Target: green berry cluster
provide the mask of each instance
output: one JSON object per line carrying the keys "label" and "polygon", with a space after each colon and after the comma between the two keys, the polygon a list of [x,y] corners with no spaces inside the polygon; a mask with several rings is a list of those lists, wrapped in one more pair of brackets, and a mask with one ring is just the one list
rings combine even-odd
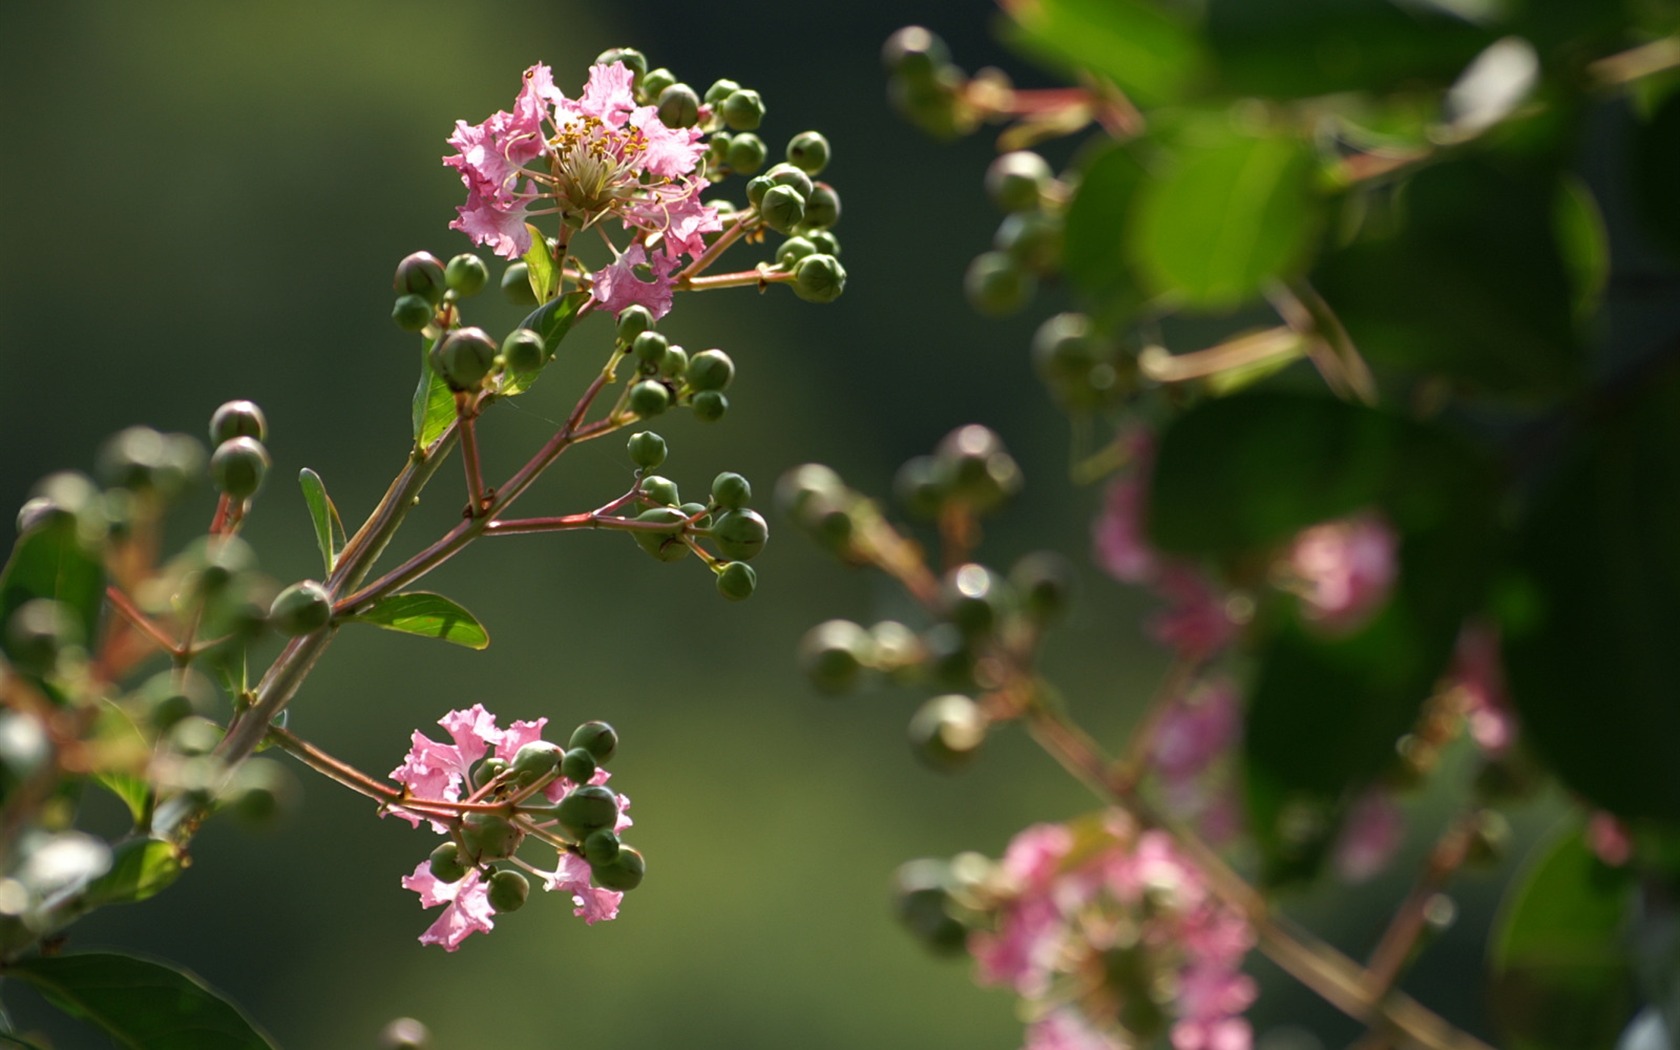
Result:
{"label": "green berry cluster", "polygon": [[[665,476],[651,473],[664,463],[668,449],[663,437],[650,431],[638,431],[628,439],[627,449],[637,468],[637,482],[633,493],[645,508],[632,519],[621,519],[639,546],[659,561],[677,561],[692,552],[698,554],[715,573],[718,592],[731,601],[748,599],[756,590],[757,576],[749,561],[760,553],[768,540],[768,526],[762,514],[751,508],[752,489],[749,481],[739,473],[725,471],[714,477],[707,500],[684,502],[676,483]],[[716,556],[704,549],[703,541],[716,549]]]}
{"label": "green berry cluster", "polygon": [[735,381],[735,364],[728,354],[719,349],[707,349],[691,355],[684,347],[672,343],[664,334],[654,329],[652,314],[644,307],[634,304],[620,313],[617,320],[617,343],[622,354],[636,363],[624,396],[624,408],[637,419],[645,420],[665,413],[674,407],[688,407],[701,422],[716,422],[729,410],[729,400],[724,391]]}

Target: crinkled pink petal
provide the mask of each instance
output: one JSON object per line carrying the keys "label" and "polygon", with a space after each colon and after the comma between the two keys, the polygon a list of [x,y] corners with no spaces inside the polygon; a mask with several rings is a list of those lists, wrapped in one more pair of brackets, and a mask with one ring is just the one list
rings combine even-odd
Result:
{"label": "crinkled pink petal", "polygon": [[[615,316],[631,305],[641,305],[647,308],[656,320],[668,314],[672,305],[672,283],[669,276],[674,264],[667,256],[657,255],[650,261],[643,246],[638,243],[631,245],[614,263],[595,271],[591,292],[592,297]],[[648,265],[655,279],[645,283],[634,273],[634,267]]]}
{"label": "crinkled pink petal", "polygon": [[526,226],[527,214],[525,202],[521,201],[509,206],[499,204],[488,198],[475,195],[469,197],[468,202],[457,209],[459,217],[449,223],[449,228],[462,231],[475,243],[486,245],[499,257],[518,260],[529,249],[531,242],[530,233]]}
{"label": "crinkled pink petal", "polygon": [[983,984],[1011,986],[1019,995],[1030,998],[1040,996],[1048,989],[1062,941],[1066,934],[1066,921],[1060,909],[1046,897],[1034,895],[1023,898],[1002,913],[996,932],[978,931],[969,936],[968,949],[976,963],[976,979]]}
{"label": "crinkled pink petal", "polygon": [[1054,878],[1061,862],[1073,846],[1073,834],[1065,825],[1044,823],[1030,826],[1018,833],[1011,841],[1000,863],[1002,870],[1024,889],[1042,888]]}
{"label": "crinkled pink petal", "polygon": [[1234,683],[1222,678],[1206,682],[1171,703],[1157,724],[1152,744],[1152,757],[1156,770],[1168,780],[1181,781],[1196,777],[1234,746],[1241,729],[1241,715]]}
{"label": "crinkled pink petal", "polygon": [[1398,535],[1375,513],[1367,513],[1311,527],[1298,534],[1286,558],[1287,570],[1293,578],[1307,619],[1334,634],[1350,633],[1364,626],[1385,604],[1397,573]]}
{"label": "crinkled pink petal", "polygon": [[1356,801],[1348,812],[1333,852],[1333,865],[1342,879],[1354,883],[1366,881],[1382,871],[1392,858],[1404,839],[1405,825],[1403,812],[1389,795],[1373,789]]}
{"label": "crinkled pink petal", "polygon": [[1172,649],[1185,659],[1200,660],[1215,654],[1236,638],[1238,626],[1229,613],[1226,595],[1215,587],[1199,570],[1170,562],[1161,571],[1155,585],[1156,591],[1168,599],[1170,607],[1150,618],[1147,627],[1153,638]]}
{"label": "crinkled pink petal", "polygon": [[1239,1018],[1221,1018],[1213,1020],[1182,1020],[1175,1023],[1171,1032],[1171,1039],[1174,1050],[1252,1050],[1252,1028],[1246,1020]]}
{"label": "crinkled pink petal", "polygon": [[586,861],[572,853],[561,853],[557,870],[543,875],[545,890],[566,892],[572,895],[575,915],[583,918],[587,924],[615,919],[624,893],[595,887],[591,883],[591,871]]}
{"label": "crinkled pink petal", "polygon": [[1116,1041],[1091,1025],[1075,1008],[1062,1008],[1054,1011],[1027,1026],[1025,1050],[1126,1050],[1127,1044]]}
{"label": "crinkled pink petal", "polygon": [[1144,481],[1133,473],[1116,478],[1109,484],[1102,509],[1092,526],[1092,546],[1095,559],[1099,567],[1121,582],[1140,583],[1150,579],[1158,569],[1159,557],[1145,538],[1143,523]]}
{"label": "crinkled pink petal", "polygon": [[719,232],[723,227],[716,208],[701,201],[700,194],[708,184],[705,180],[695,179],[685,187],[685,192],[662,202],[659,216],[664,248],[667,256],[675,260],[683,255],[697,256],[705,252],[706,244],[703,234]]}
{"label": "crinkled pink petal", "polygon": [[575,105],[576,113],[596,117],[614,127],[621,127],[637,108],[633,90],[634,73],[620,61],[610,65],[596,64],[591,67],[586,85]]}
{"label": "crinkled pink petal", "polygon": [[521,720],[513,722],[507,730],[502,731],[496,744],[495,755],[502,759],[511,761],[521,748],[530,743],[540,740],[542,730],[548,721],[546,717],[541,717],[534,721],[525,721]]}
{"label": "crinkled pink petal", "polygon": [[472,870],[461,880],[455,883],[445,883],[433,876],[428,861],[421,861],[412,875],[401,878],[403,887],[419,893],[422,906],[428,908],[446,903],[446,909],[419,938],[421,944],[438,944],[453,953],[466,937],[475,932],[489,932],[493,927],[493,910],[488,899],[488,886],[481,878],[477,870]]}
{"label": "crinkled pink petal", "polygon": [[521,88],[501,140],[501,151],[509,160],[520,164],[540,156],[545,149],[546,137],[543,122],[549,117],[551,105],[562,96],[555,88],[550,67],[538,62],[523,73]]}
{"label": "crinkled pink petal", "polygon": [[651,174],[667,178],[679,178],[693,173],[708,148],[699,127],[681,128],[668,128],[657,118],[655,106],[638,107],[629,115],[628,124],[640,130],[644,136],[646,148],[641,161],[642,169]]}

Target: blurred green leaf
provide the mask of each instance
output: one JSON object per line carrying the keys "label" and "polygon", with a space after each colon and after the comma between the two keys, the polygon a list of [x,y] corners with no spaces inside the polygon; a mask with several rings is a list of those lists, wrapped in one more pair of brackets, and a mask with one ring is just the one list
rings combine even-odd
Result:
{"label": "blurred green leaf", "polygon": [[326,574],[331,574],[337,552],[344,539],[344,531],[336,507],[328,495],[323,481],[317,472],[309,468],[302,468],[298,479],[308,507],[318,548],[322,555]]}
{"label": "blurred green leaf", "polygon": [[522,259],[527,265],[529,283],[539,303],[546,303],[553,298],[560,285],[560,274],[550,253],[546,236],[535,225],[525,224],[532,240]]}
{"label": "blurred green leaf", "polygon": [[1141,105],[1149,106],[1171,101],[1183,95],[1202,73],[1203,60],[1198,39],[1186,20],[1164,5],[1146,0],[1001,0],[1010,21],[1004,36],[1026,53],[1076,75],[1087,72],[1111,80]]}
{"label": "blurred green leaf", "polygon": [[1578,377],[1580,361],[1571,307],[1576,295],[1557,234],[1558,181],[1550,169],[1505,170],[1478,156],[1441,163],[1418,174],[1403,188],[1401,229],[1365,237],[1322,256],[1311,280],[1335,311],[1360,351],[1371,361],[1440,374],[1495,392],[1545,394],[1567,389]]}
{"label": "blurred green leaf", "polygon": [[1125,232],[1136,191],[1146,178],[1144,169],[1124,146],[1113,145],[1100,152],[1085,167],[1066,215],[1063,240],[1063,270],[1090,305],[1090,312],[1104,325],[1117,324],[1141,303],[1140,289],[1126,262]]}
{"label": "blurred green leaf", "polygon": [[1255,296],[1267,282],[1291,275],[1305,264],[1321,220],[1312,187],[1313,156],[1305,144],[1287,136],[1258,137],[1230,131],[1214,141],[1187,143],[1166,173],[1140,188],[1131,223],[1125,231],[1127,255],[1152,291],[1181,298],[1194,307],[1223,308],[1239,305]]}
{"label": "blurred green leaf", "polygon": [[1630,145],[1631,177],[1636,200],[1644,220],[1644,229],[1674,257],[1680,258],[1680,193],[1675,190],[1680,184],[1680,92],[1671,92],[1649,119],[1636,126]]}
{"label": "blurred green leaf", "polygon": [[116,953],[76,953],[28,959],[6,966],[4,975],[28,983],[62,1011],[100,1027],[116,1042],[130,1050],[273,1050],[274,1044],[239,1009],[213,992],[196,976],[163,963]]}
{"label": "blurred green leaf", "polygon": [[1680,608],[1674,599],[1680,582],[1680,378],[1672,370],[1658,381],[1629,382],[1595,421],[1597,432],[1582,440],[1532,506],[1520,540],[1519,563],[1532,606],[1524,620],[1507,625],[1504,650],[1512,694],[1526,737],[1573,789],[1619,816],[1680,822],[1680,777],[1675,773],[1674,742],[1680,739]]}
{"label": "blurred green leaf", "polygon": [[0,646],[8,657],[17,658],[6,626],[19,608],[33,599],[54,599],[66,606],[81,635],[82,642],[90,648],[97,644],[99,622],[105,588],[105,573],[98,554],[80,535],[77,522],[67,516],[44,522],[19,537],[4,568],[0,570]]}
{"label": "blurred green leaf", "polygon": [[1621,940],[1631,903],[1632,880],[1624,872],[1604,866],[1583,842],[1578,821],[1573,821],[1537,849],[1519,880],[1507,894],[1490,943],[1491,999],[1494,1014],[1507,1034],[1511,1050],[1571,1050],[1613,1046],[1632,1009],[1629,966]]}
{"label": "blurred green leaf", "polygon": [[95,780],[110,791],[125,804],[132,818],[137,824],[143,819],[150,802],[151,787],[148,781],[141,777],[125,773],[99,772],[94,775]]}
{"label": "blurred green leaf", "polygon": [[[443,379],[431,367],[429,357],[430,350],[435,341],[422,340],[420,378],[412,402],[412,425],[417,446],[422,449],[427,448],[445,432],[456,417],[454,396]],[[444,337],[440,332],[438,339]]]}
{"label": "blurred green leaf", "polygon": [[1597,310],[1608,279],[1610,264],[1608,237],[1603,215],[1589,186],[1578,176],[1567,174],[1561,182],[1556,202],[1555,221],[1560,250],[1574,290],[1572,301],[1575,317],[1580,320],[1589,317]]}
{"label": "blurred green leaf", "polygon": [[89,884],[82,894],[88,910],[106,905],[142,901],[154,895],[175,881],[183,869],[181,849],[171,843],[156,839],[146,838],[127,841],[115,847],[111,870]]}
{"label": "blurred green leaf", "polygon": [[[552,357],[576,321],[581,309],[590,299],[588,293],[580,291],[547,301],[529,314],[518,326],[533,330],[541,336],[547,356]],[[523,374],[508,372],[504,374],[499,393],[505,396],[513,396],[528,390],[540,374],[540,370]]]}
{"label": "blurred green leaf", "polygon": [[484,649],[490,644],[487,632],[471,613],[448,598],[429,592],[407,592],[382,598],[361,614],[346,618],[346,622],[363,622],[389,630],[442,640],[474,649]]}

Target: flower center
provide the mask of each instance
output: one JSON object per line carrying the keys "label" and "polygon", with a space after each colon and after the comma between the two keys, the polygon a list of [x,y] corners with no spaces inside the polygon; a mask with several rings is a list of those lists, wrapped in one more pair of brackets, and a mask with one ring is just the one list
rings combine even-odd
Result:
{"label": "flower center", "polygon": [[645,135],[637,128],[614,129],[596,117],[584,116],[567,123],[551,140],[551,162],[556,194],[566,212],[577,214],[585,226],[631,196],[640,184],[638,179],[641,155],[648,149]]}

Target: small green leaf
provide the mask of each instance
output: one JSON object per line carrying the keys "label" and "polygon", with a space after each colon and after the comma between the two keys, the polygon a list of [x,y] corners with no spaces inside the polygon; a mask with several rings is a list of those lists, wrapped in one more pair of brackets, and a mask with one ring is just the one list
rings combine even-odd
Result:
{"label": "small green leaf", "polygon": [[426,592],[408,592],[388,596],[379,600],[370,608],[346,621],[368,623],[385,629],[442,640],[474,649],[484,649],[490,644],[487,632],[471,613],[453,601],[438,594]]}
{"label": "small green leaf", "polygon": [[441,436],[456,419],[456,410],[454,396],[443,379],[431,367],[429,359],[430,350],[435,341],[422,340],[420,365],[421,373],[412,404],[412,424],[417,447],[426,449]]}
{"label": "small green leaf", "polygon": [[87,910],[107,905],[142,901],[154,895],[175,881],[183,869],[181,850],[171,843],[156,839],[146,838],[127,841],[115,847],[112,869],[89,884],[83,892],[84,906]]}
{"label": "small green leaf", "polygon": [[[581,291],[549,300],[531,313],[521,322],[520,327],[531,329],[541,335],[547,356],[553,356],[577,319],[580,310],[589,300],[589,294]],[[525,374],[505,373],[498,393],[504,396],[512,396],[524,392],[534,383],[541,371]]]}
{"label": "small green leaf", "polygon": [[1141,105],[1151,106],[1181,97],[1201,73],[1203,64],[1197,38],[1186,21],[1163,5],[1146,0],[1003,0],[1002,4],[1012,23],[1006,35],[1023,51],[1075,74],[1090,73],[1111,80]]}
{"label": "small green leaf", "polygon": [[1067,212],[1063,242],[1063,268],[1101,324],[1112,325],[1124,320],[1141,302],[1141,291],[1127,264],[1124,233],[1136,193],[1147,177],[1144,169],[1125,146],[1116,145],[1102,151],[1086,165]]}
{"label": "small green leaf", "polygon": [[158,962],[119,953],[78,953],[28,959],[7,966],[4,975],[30,984],[63,1012],[94,1024],[127,1050],[274,1050],[275,1043],[235,1006],[219,996],[192,973]]}
{"label": "small green leaf", "polygon": [[1578,821],[1571,820],[1537,849],[1503,903],[1490,943],[1491,999],[1494,1015],[1506,1032],[1511,1050],[1570,1050],[1614,1045],[1631,1009],[1631,970],[1621,942],[1633,901],[1634,882],[1626,872],[1604,866],[1584,843]]}
{"label": "small green leaf", "polygon": [[341,520],[334,504],[328,495],[323,481],[317,472],[309,468],[303,468],[298,477],[309,511],[318,546],[323,558],[325,572],[331,575],[337,552],[344,540],[344,532]]}
{"label": "small green leaf", "polygon": [[151,788],[149,782],[141,777],[125,773],[101,772],[95,774],[95,780],[114,794],[127,806],[133,820],[138,824],[142,820],[151,800]]}
{"label": "small green leaf", "polygon": [[86,646],[96,645],[106,577],[97,552],[80,536],[76,521],[66,518],[36,527],[17,539],[10,558],[0,572],[0,645],[8,657],[16,657],[4,627],[20,606],[39,598],[56,600],[68,607]]}
{"label": "small green leaf", "polygon": [[1576,319],[1589,318],[1597,309],[1608,280],[1610,262],[1608,236],[1603,215],[1586,181],[1573,173],[1566,173],[1560,184],[1555,205],[1554,219],[1560,251],[1574,290],[1572,302]]}
{"label": "small green leaf", "polygon": [[545,235],[535,225],[525,224],[532,240],[522,259],[527,265],[529,282],[539,303],[546,303],[555,296],[560,284],[560,274],[551,255]]}
{"label": "small green leaf", "polygon": [[1176,162],[1162,177],[1140,189],[1131,225],[1126,230],[1128,256],[1140,275],[1154,292],[1176,297],[1193,306],[1216,309],[1237,306],[1253,298],[1268,282],[1293,275],[1305,265],[1320,223],[1319,204],[1312,189],[1313,159],[1305,144],[1292,138],[1221,133],[1211,145],[1197,141],[1183,146]]}

